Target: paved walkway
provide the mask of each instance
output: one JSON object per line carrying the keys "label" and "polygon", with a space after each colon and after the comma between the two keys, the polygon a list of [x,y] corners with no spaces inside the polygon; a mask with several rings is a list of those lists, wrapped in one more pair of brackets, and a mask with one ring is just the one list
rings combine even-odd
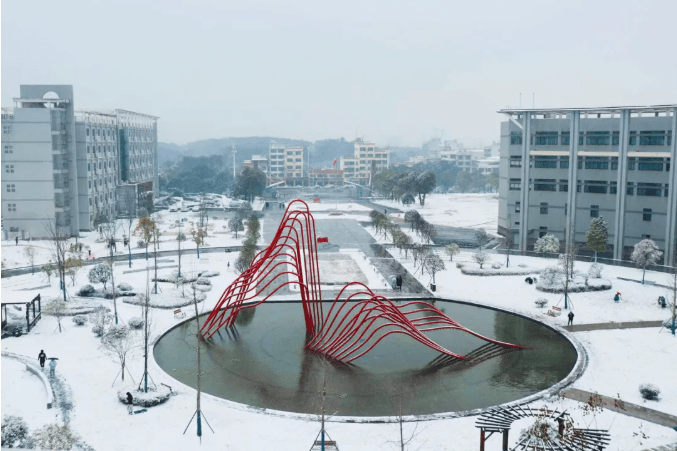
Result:
{"label": "paved walkway", "polygon": [[[602,397],[603,408],[614,411],[633,417],[671,428],[677,428],[677,417],[669,414],[651,409],[638,405],[626,402],[620,407],[617,403],[617,399],[602,395],[598,395]],[[566,398],[582,402],[587,403],[590,397],[598,394],[585,391],[574,388],[569,388],[564,390],[563,395]]]}
{"label": "paved walkway", "polygon": [[656,321],[643,321],[621,322],[596,323],[567,326],[561,326],[566,330],[570,332],[579,332],[600,330],[621,329],[644,328],[659,327],[662,325],[662,321],[658,320]]}

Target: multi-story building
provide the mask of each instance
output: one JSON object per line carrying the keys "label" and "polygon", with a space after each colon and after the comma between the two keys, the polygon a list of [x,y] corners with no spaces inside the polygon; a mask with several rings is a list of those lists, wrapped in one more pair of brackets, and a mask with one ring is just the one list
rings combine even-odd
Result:
{"label": "multi-story building", "polygon": [[[115,217],[116,213],[116,187],[122,184],[152,183],[153,190],[157,190],[157,117],[132,114],[146,118],[145,130],[149,132],[147,138],[136,133],[144,128],[127,119],[130,113],[119,109],[112,112],[79,112],[74,109],[72,85],[22,85],[14,108],[3,108],[2,120],[3,132],[2,164],[5,171],[3,177],[2,212],[5,239],[17,236],[22,238],[47,236],[46,224],[53,219],[75,235],[80,231],[91,231],[97,216]],[[121,140],[125,151],[121,153]],[[121,171],[124,166],[129,172]]]}
{"label": "multi-story building", "polygon": [[531,249],[535,240],[547,233],[552,233],[569,246],[574,243],[584,244],[591,218],[603,216],[609,224],[609,248],[615,259],[627,259],[636,243],[645,238],[651,238],[664,251],[666,264],[676,264],[677,222],[677,175],[674,162],[677,155],[677,105],[626,107],[500,110],[510,119],[501,125],[499,204],[499,232],[507,237],[510,233],[517,248],[524,250]]}
{"label": "multi-story building", "polygon": [[371,180],[375,174],[390,167],[390,149],[385,149],[377,148],[374,143],[365,142],[359,139],[355,142],[354,149],[354,157],[340,157],[340,163],[339,167],[343,172],[345,179],[355,183],[366,184]]}
{"label": "multi-story building", "polygon": [[307,149],[302,146],[294,146],[290,147],[273,143],[269,146],[268,165],[268,175],[271,182],[274,183],[283,181],[290,186],[300,186],[304,185],[307,167]]}
{"label": "multi-story building", "polygon": [[343,171],[339,169],[309,169],[309,186],[338,186],[343,184]]}
{"label": "multi-story building", "polygon": [[252,158],[243,162],[243,166],[255,168],[260,170],[266,174],[268,174],[268,158],[264,156],[258,155],[253,155]]}

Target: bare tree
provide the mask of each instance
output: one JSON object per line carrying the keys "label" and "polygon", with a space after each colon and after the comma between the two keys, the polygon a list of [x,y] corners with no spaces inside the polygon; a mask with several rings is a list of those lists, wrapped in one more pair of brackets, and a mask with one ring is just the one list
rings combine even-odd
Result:
{"label": "bare tree", "polygon": [[431,277],[432,285],[436,285],[435,274],[446,269],[443,260],[436,254],[431,252],[431,256],[426,259],[425,265],[427,270]]}
{"label": "bare tree", "polygon": [[148,379],[149,375],[148,368],[149,344],[152,340],[152,336],[154,328],[153,326],[153,322],[150,311],[150,286],[148,268],[147,269],[146,293],[137,296],[143,299],[143,316],[144,326],[142,340],[143,338],[144,362],[144,371],[139,386],[139,391],[141,388],[141,383],[143,383],[143,391],[148,392]]}
{"label": "bare tree", "polygon": [[116,303],[117,294],[114,277],[114,251],[116,247],[116,236],[119,230],[120,223],[115,218],[110,218],[110,220],[101,224],[103,236],[108,244],[110,251],[110,260],[109,264],[110,268],[112,291],[112,296],[114,308],[115,324],[118,324],[117,301]]}
{"label": "bare tree", "polygon": [[68,229],[56,220],[48,220],[45,225],[46,230],[51,249],[51,252],[57,271],[63,296],[63,301],[67,302],[65,272],[65,262],[67,258],[67,253],[70,248],[71,240],[71,235]]}
{"label": "bare tree", "polygon": [[459,254],[460,252],[460,248],[457,244],[453,243],[448,245],[444,248],[446,253],[450,256],[450,262],[453,261],[453,256]]}
{"label": "bare tree", "polygon": [[109,313],[109,309],[104,306],[99,306],[94,311],[91,316],[91,321],[93,325],[92,332],[98,337],[103,338],[107,325],[111,323],[114,317]]}
{"label": "bare tree", "polygon": [[673,337],[676,333],[677,323],[677,265],[672,267],[672,274],[669,281],[670,283],[670,287],[671,301],[670,305],[671,313],[671,324],[670,328],[673,335]]}
{"label": "bare tree", "polygon": [[475,233],[475,237],[478,244],[480,253],[482,252],[482,250],[483,246],[487,244],[492,239],[484,229],[478,229]]}
{"label": "bare tree", "polygon": [[59,332],[63,332],[62,331],[61,321],[63,317],[67,312],[67,306],[65,301],[58,300],[54,300],[54,301],[45,306],[44,311],[46,314],[54,316],[57,319]]}
{"label": "bare tree", "polygon": [[399,439],[396,441],[391,441],[390,443],[394,444],[398,447],[400,451],[405,451],[421,431],[418,430],[419,424],[418,420],[415,423],[414,428],[405,438],[404,427],[405,419],[403,404],[403,400],[405,395],[405,391],[404,387],[401,387],[396,390],[392,398],[394,402],[396,410],[395,419],[396,417],[399,430]]}
{"label": "bare tree", "polygon": [[36,257],[36,250],[34,246],[29,245],[24,248],[23,253],[26,258],[29,262],[31,266],[31,272],[32,276],[35,272],[35,268],[34,265]]}
{"label": "bare tree", "polygon": [[134,335],[126,325],[111,325],[103,336],[102,343],[104,347],[120,365],[121,367],[120,371],[123,382],[126,368],[126,360],[129,353],[133,350],[136,345],[136,341]]}
{"label": "bare tree", "polygon": [[126,234],[129,257],[129,267],[132,267],[131,238],[133,231],[133,227],[137,217],[137,203],[136,194],[132,191],[128,190],[124,192],[122,202],[122,213],[124,217],[124,226],[126,229]]}
{"label": "bare tree", "polygon": [[579,246],[574,244],[569,248],[569,252],[560,255],[558,262],[559,268],[561,272],[562,278],[561,278],[564,291],[565,309],[569,309],[569,301],[570,301],[568,293],[569,289],[569,283],[573,280],[574,274],[574,268],[576,257],[579,251]]}

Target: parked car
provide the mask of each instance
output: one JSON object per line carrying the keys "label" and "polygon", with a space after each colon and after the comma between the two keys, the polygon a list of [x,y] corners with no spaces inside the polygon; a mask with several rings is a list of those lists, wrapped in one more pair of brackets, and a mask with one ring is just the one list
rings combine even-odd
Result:
{"label": "parked car", "polygon": [[189,207],[187,206],[183,206],[180,211],[183,212],[187,212],[189,211]]}
{"label": "parked car", "polygon": [[178,212],[179,210],[179,208],[175,206],[173,206],[169,208],[169,212]]}

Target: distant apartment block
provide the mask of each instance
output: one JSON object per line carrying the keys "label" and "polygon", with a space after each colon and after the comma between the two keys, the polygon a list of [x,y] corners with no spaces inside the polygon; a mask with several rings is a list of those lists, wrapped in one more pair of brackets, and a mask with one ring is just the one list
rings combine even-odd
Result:
{"label": "distant apartment block", "polygon": [[340,157],[339,169],[343,171],[344,179],[356,183],[365,185],[372,179],[375,174],[390,167],[390,149],[385,149],[377,148],[374,143],[366,142],[359,140],[354,145],[354,157]]}
{"label": "distant apartment block", "polygon": [[628,259],[636,243],[645,238],[652,238],[664,252],[666,264],[676,264],[677,222],[677,175],[674,162],[677,155],[677,104],[660,106],[501,110],[508,118],[501,126],[499,202],[499,232],[507,237],[510,233],[518,250],[529,250],[540,236],[551,233],[568,244],[584,244],[591,218],[603,216],[609,224],[609,247],[614,259]]}
{"label": "distant apartment block", "polygon": [[289,186],[302,186],[307,172],[307,149],[301,146],[287,146],[271,143],[268,156],[268,175],[271,183],[275,183],[283,181]]}
{"label": "distant apartment block", "polygon": [[46,237],[46,221],[55,220],[75,234],[93,229],[96,216],[113,217],[117,215],[116,204],[120,205],[118,190],[120,186],[139,185],[134,191],[141,194],[146,202],[158,188],[157,143],[157,118],[123,110],[105,111],[75,111],[72,85],[21,85],[19,98],[14,99],[15,107],[2,109],[2,158],[3,174],[2,213],[4,238]]}
{"label": "distant apartment block", "polygon": [[252,158],[243,162],[243,166],[255,168],[260,170],[266,174],[268,174],[268,158],[264,156],[258,155],[253,155]]}
{"label": "distant apartment block", "polygon": [[309,186],[339,186],[343,184],[343,171],[339,169],[309,169]]}

